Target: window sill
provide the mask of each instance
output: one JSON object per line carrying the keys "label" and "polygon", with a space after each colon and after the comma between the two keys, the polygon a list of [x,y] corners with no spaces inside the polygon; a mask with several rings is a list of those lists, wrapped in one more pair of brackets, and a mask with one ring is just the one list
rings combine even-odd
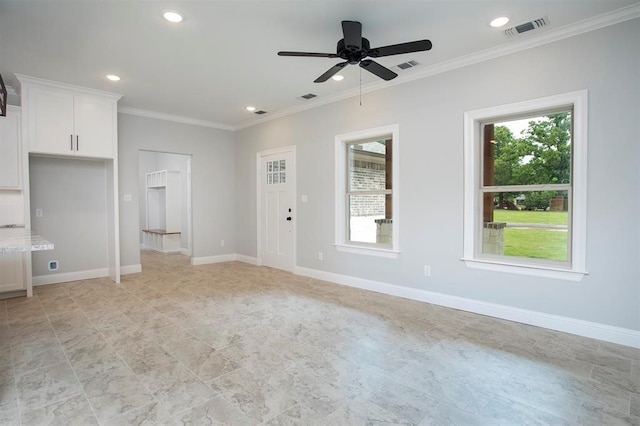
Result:
{"label": "window sill", "polygon": [[487,270],[489,271],[509,273],[539,277],[556,279],[570,281],[581,281],[584,276],[588,274],[586,271],[581,271],[566,269],[555,268],[537,265],[529,265],[513,264],[489,260],[469,259],[462,258],[466,266],[473,269]]}
{"label": "window sill", "polygon": [[400,253],[400,252],[396,250],[374,247],[355,246],[351,245],[338,244],[334,244],[334,245],[338,251],[379,257],[391,258],[396,259]]}

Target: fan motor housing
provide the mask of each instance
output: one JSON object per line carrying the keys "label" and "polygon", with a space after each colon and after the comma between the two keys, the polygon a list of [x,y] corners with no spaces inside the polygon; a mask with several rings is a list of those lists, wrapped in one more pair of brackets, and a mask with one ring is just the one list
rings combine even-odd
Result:
{"label": "fan motor housing", "polygon": [[358,50],[354,48],[347,48],[345,45],[344,39],[339,40],[337,44],[337,55],[341,58],[349,62],[349,64],[357,64],[363,59],[368,56],[370,45],[369,40],[363,37],[362,40],[362,48]]}

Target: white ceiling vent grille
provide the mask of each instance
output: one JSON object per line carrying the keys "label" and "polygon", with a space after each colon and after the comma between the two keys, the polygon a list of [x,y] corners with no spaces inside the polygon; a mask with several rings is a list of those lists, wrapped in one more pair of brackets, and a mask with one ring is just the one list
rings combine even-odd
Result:
{"label": "white ceiling vent grille", "polygon": [[517,26],[506,29],[504,32],[507,37],[513,37],[526,32],[530,31],[549,25],[549,20],[547,16],[540,18],[521,24]]}
{"label": "white ceiling vent grille", "polygon": [[301,95],[298,99],[309,100],[313,98],[317,97],[317,95],[312,93],[307,93],[309,94]]}
{"label": "white ceiling vent grille", "polygon": [[414,60],[412,60],[396,65],[399,69],[406,70],[406,69],[414,67],[420,65],[420,63]]}

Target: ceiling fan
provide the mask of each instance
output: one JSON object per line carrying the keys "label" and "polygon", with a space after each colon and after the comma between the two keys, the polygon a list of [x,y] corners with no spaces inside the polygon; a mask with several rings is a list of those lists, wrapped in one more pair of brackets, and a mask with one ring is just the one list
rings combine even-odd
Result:
{"label": "ceiling fan", "polygon": [[279,56],[311,57],[338,58],[346,60],[335,65],[315,80],[315,83],[325,82],[348,64],[357,64],[364,69],[387,81],[397,77],[396,73],[369,58],[375,58],[422,51],[429,51],[432,47],[432,43],[428,40],[422,40],[372,48],[368,39],[362,37],[362,23],[355,21],[342,21],[343,39],[338,41],[336,53],[320,53],[283,51],[277,52]]}

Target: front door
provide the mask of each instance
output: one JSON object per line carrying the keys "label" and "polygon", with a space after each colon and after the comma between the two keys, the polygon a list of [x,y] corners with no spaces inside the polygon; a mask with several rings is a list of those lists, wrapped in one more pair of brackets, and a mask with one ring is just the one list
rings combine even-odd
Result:
{"label": "front door", "polygon": [[268,266],[288,271],[293,271],[294,237],[294,211],[295,153],[293,148],[286,148],[282,150],[259,153],[258,171],[260,203],[259,216],[259,259],[262,265]]}

